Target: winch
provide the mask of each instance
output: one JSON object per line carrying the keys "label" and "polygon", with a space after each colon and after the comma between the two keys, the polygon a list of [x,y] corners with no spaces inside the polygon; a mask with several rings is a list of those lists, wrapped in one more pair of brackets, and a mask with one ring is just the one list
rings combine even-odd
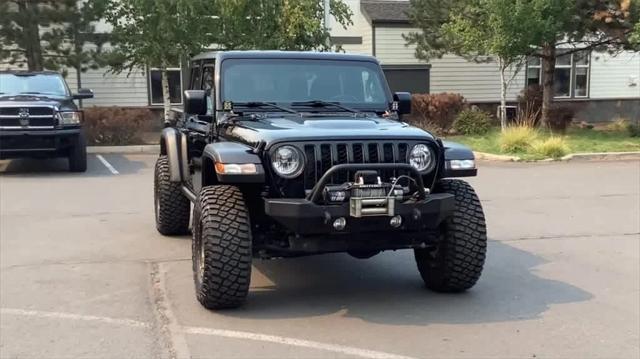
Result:
{"label": "winch", "polygon": [[350,204],[350,215],[353,217],[378,216],[394,216],[394,209],[396,200],[404,200],[410,189],[399,184],[396,178],[391,178],[393,183],[382,182],[380,175],[377,171],[369,170],[356,172],[354,177],[355,181],[333,186],[326,186],[324,192],[324,199],[326,203],[340,203],[348,200]]}

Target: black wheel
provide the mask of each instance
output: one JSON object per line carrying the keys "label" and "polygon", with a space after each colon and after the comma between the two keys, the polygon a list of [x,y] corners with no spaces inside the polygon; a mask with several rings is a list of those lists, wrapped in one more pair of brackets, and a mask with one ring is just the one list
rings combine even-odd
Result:
{"label": "black wheel", "polygon": [[79,134],[77,138],[74,142],[73,147],[70,148],[68,156],[69,168],[70,172],[85,172],[87,168],[87,159],[86,144],[86,140],[83,134]]}
{"label": "black wheel", "polygon": [[171,182],[169,164],[167,156],[161,155],[156,162],[154,184],[154,200],[156,227],[159,232],[164,235],[176,235],[187,234],[189,230],[190,208],[190,201],[183,195],[180,182]]}
{"label": "black wheel", "polygon": [[415,249],[415,257],[419,271],[427,287],[437,292],[461,292],[473,287],[481,275],[486,256],[487,236],[484,214],[480,201],[474,190],[467,182],[460,180],[441,180],[436,184],[435,192],[454,194],[456,203],[456,208],[453,214],[441,224],[439,245],[435,248]]}
{"label": "black wheel", "polygon": [[250,282],[252,255],[252,244],[249,215],[242,193],[237,187],[225,185],[203,187],[194,209],[194,223],[192,248],[194,279],[197,298],[204,307],[211,309],[235,308],[241,305],[247,297]]}

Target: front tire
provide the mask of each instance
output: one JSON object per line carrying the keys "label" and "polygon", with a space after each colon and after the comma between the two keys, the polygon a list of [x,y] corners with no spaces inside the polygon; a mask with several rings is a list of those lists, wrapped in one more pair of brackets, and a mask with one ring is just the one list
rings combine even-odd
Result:
{"label": "front tire", "polygon": [[436,248],[415,249],[415,257],[419,271],[427,287],[438,292],[461,292],[473,287],[481,275],[485,260],[487,241],[487,234],[484,213],[479,199],[474,190],[467,182],[460,180],[441,180],[436,184],[435,192],[454,194],[456,206],[454,213],[441,224],[440,241]]}
{"label": "front tire", "polygon": [[205,307],[209,309],[216,309],[235,308],[244,303],[248,294],[251,274],[252,250],[252,242],[249,212],[245,204],[243,195],[237,186],[223,185],[203,187],[194,209],[193,247],[192,248],[194,279],[197,299]]}
{"label": "front tire", "polygon": [[70,172],[86,172],[87,168],[87,159],[86,144],[86,140],[83,134],[81,133],[74,142],[73,147],[70,148],[68,156],[69,168]]}
{"label": "front tire", "polygon": [[156,225],[157,231],[164,235],[178,235],[187,234],[189,230],[190,208],[190,201],[183,195],[180,182],[170,182],[170,175],[169,162],[167,156],[161,155],[156,162],[154,182],[154,201]]}

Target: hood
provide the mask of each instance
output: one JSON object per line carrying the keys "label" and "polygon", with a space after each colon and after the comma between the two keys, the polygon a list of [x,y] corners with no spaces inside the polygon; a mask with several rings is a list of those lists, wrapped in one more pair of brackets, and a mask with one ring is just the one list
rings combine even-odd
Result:
{"label": "hood", "polygon": [[50,97],[38,95],[0,95],[0,107],[34,107],[39,106],[56,107],[62,110],[76,110],[77,108],[71,97]]}
{"label": "hood", "polygon": [[416,140],[427,139],[433,140],[435,138],[430,133],[406,123],[399,121],[371,115],[364,117],[355,117],[342,115],[328,116],[324,114],[316,116],[296,116],[264,117],[254,120],[237,120],[223,125],[221,129],[222,136],[254,146],[261,142],[266,142],[267,147],[275,143],[281,142],[343,140],[412,139]]}

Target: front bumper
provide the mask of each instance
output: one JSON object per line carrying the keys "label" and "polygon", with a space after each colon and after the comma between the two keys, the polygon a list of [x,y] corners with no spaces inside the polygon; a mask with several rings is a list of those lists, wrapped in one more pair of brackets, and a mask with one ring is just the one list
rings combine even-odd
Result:
{"label": "front bumper", "polygon": [[[393,213],[402,217],[402,223],[400,227],[391,227],[389,216],[351,217],[349,203],[347,202],[337,205],[320,205],[305,199],[290,198],[286,199],[265,199],[265,213],[294,233],[303,236],[326,235],[359,234],[389,232],[422,232],[437,228],[443,220],[451,215],[455,208],[455,199],[453,195],[445,193],[428,194],[424,199],[402,202],[396,200]],[[346,228],[337,231],[333,226],[334,220],[341,217],[346,218]]]}
{"label": "front bumper", "polygon": [[31,155],[40,155],[55,154],[65,150],[73,146],[81,132],[81,128],[70,128],[68,129],[38,130],[0,130],[0,158],[4,158],[27,157]]}

